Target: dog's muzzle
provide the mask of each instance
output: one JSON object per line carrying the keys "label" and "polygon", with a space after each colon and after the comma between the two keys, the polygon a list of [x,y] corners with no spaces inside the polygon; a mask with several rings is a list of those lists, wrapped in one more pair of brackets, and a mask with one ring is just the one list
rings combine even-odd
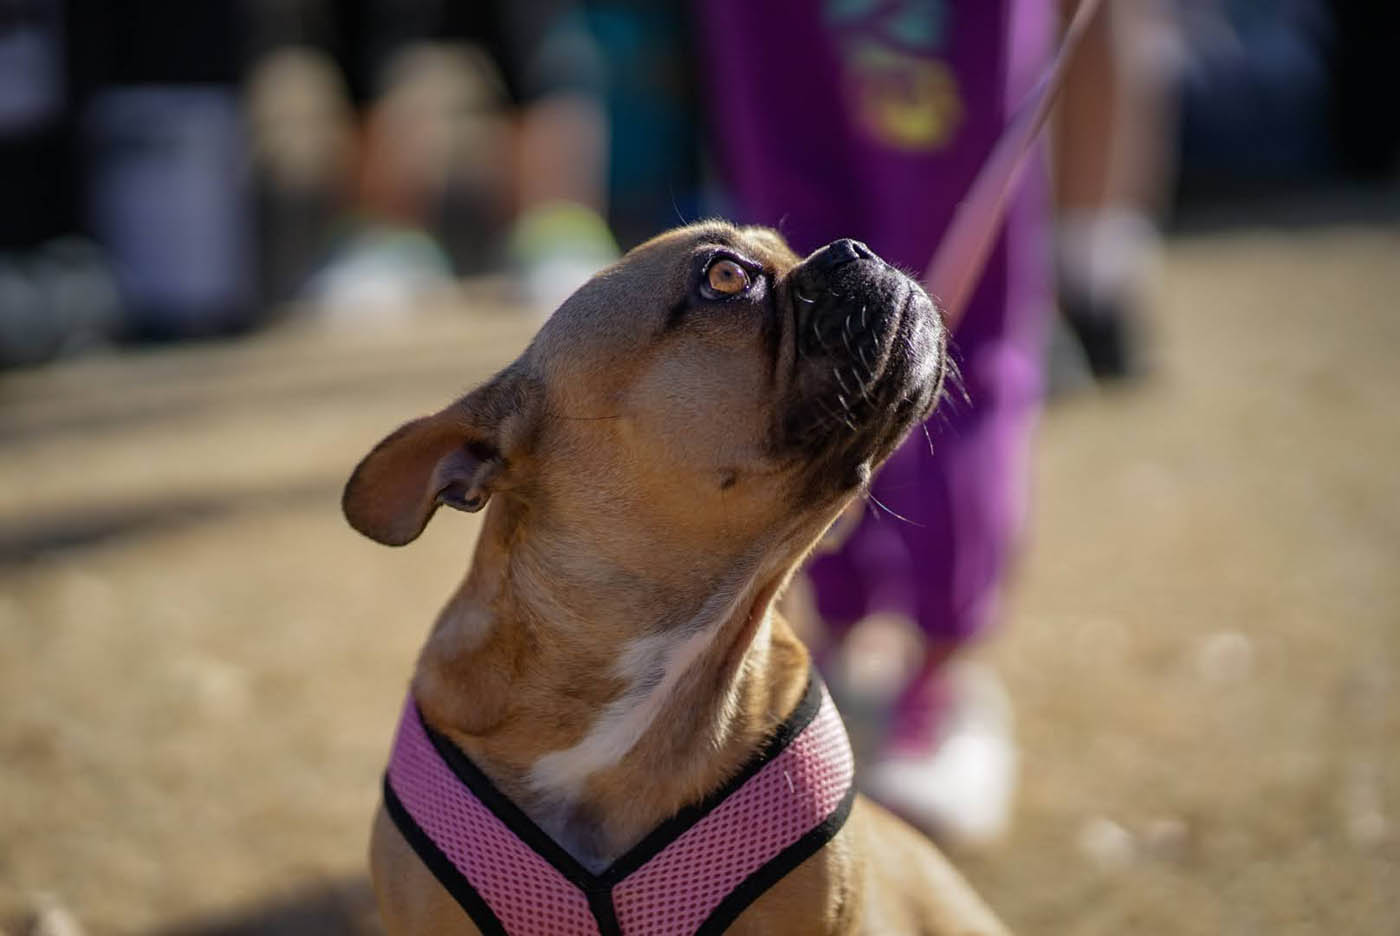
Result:
{"label": "dog's muzzle", "polygon": [[787,275],[783,284],[791,311],[796,355],[789,397],[780,412],[778,447],[803,456],[835,484],[845,488],[863,483],[871,469],[890,454],[909,429],[928,415],[939,394],[943,370],[944,328],[930,299],[917,283],[879,258],[863,242],[842,238],[816,251]]}

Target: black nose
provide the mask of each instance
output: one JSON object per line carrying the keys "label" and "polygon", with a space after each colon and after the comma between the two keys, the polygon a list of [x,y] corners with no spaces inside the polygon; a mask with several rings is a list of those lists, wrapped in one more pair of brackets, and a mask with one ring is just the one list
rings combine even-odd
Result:
{"label": "black nose", "polygon": [[862,242],[848,238],[842,238],[831,243],[815,252],[808,262],[817,270],[828,270],[858,259],[878,259],[874,253]]}

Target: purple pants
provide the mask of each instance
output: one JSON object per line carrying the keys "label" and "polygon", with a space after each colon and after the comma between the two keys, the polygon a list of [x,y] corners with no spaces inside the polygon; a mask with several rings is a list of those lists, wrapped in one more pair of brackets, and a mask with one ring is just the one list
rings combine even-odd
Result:
{"label": "purple pants", "polygon": [[[845,235],[863,240],[886,260],[916,274],[925,270],[952,215],[1020,97],[1029,90],[1048,52],[1054,12],[1048,0],[785,0],[755,4],[745,0],[699,0],[697,12],[714,146],[738,219],[776,226],[801,253]],[[939,657],[986,627],[1025,511],[1028,445],[1040,399],[1044,332],[1051,301],[1047,290],[1046,203],[1043,172],[1031,171],[951,346],[970,403],[954,388],[923,431],[917,429],[875,478],[871,495],[905,521],[868,504],[857,526],[835,552],[817,555],[808,568],[822,616],[838,630],[877,610],[906,613],[917,622]]]}

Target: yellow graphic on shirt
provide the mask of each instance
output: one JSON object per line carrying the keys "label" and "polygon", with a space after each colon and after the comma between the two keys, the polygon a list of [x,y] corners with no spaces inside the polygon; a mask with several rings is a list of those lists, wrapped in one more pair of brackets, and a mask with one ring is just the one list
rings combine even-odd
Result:
{"label": "yellow graphic on shirt", "polygon": [[877,141],[893,148],[918,151],[939,150],[950,143],[962,121],[964,112],[956,77],[947,64],[939,60],[912,56],[882,45],[864,43],[848,50],[845,59],[847,89],[859,125]]}

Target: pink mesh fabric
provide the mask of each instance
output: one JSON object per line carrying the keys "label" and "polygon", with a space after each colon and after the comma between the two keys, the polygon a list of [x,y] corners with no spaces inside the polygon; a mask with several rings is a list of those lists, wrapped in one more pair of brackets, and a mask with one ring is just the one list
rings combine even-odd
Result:
{"label": "pink mesh fabric", "polygon": [[584,894],[531,848],[517,838],[452,772],[426,735],[411,697],[404,707],[389,766],[390,783],[403,806],[433,843],[464,875],[490,907],[509,934],[599,935]]}
{"label": "pink mesh fabric", "polygon": [[[777,755],[703,817],[612,888],[612,901],[620,931],[629,936],[690,936],[742,882],[831,816],[853,784],[853,760],[844,726],[823,685],[820,706],[813,720]],[[403,710],[389,766],[389,785],[416,825],[469,882],[512,936],[600,936],[584,892],[517,836],[455,775],[428,737],[411,697]]]}
{"label": "pink mesh fabric", "polygon": [[822,704],[815,718],[782,752],[707,815],[612,890],[618,921],[624,933],[664,936],[692,935],[716,906],[746,878],[831,815],[852,784],[853,758],[841,718],[822,686]]}

